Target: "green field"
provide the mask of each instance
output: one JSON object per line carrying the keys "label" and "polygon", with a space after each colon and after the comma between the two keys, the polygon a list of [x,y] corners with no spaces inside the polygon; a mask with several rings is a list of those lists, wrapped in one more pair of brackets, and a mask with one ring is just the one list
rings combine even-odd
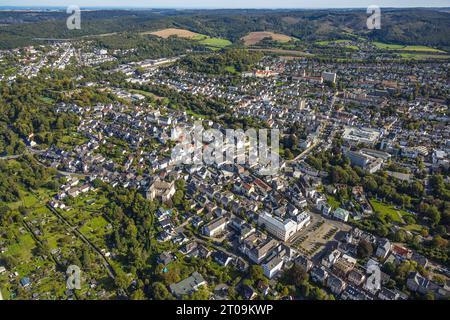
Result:
{"label": "green field", "polygon": [[70,133],[72,134],[64,135],[58,142],[58,147],[69,150],[75,146],[79,146],[86,142],[87,141],[84,137],[77,133]]}
{"label": "green field", "polygon": [[234,66],[228,66],[224,68],[226,69],[225,70],[230,73],[237,73],[237,72]]}
{"label": "green field", "polygon": [[338,40],[330,40],[316,41],[315,44],[323,46],[329,45],[337,43],[343,43],[348,42],[351,40],[340,39]]}
{"label": "green field", "polygon": [[130,93],[139,94],[143,95],[144,96],[152,98],[156,98],[156,96],[152,93],[147,91],[135,89],[129,89]]}
{"label": "green field", "polygon": [[199,41],[200,44],[210,47],[215,48],[223,48],[231,45],[232,43],[232,42],[226,39],[220,38],[211,38],[207,37],[209,38],[205,38]]}
{"label": "green field", "polygon": [[[359,47],[356,45],[351,43],[352,41],[353,40],[340,39],[338,40],[330,40],[316,41],[315,44],[321,46],[326,46],[338,44],[345,44],[347,44],[343,47],[346,48],[354,50],[359,50]],[[348,44],[345,43],[350,43]]]}
{"label": "green field", "polygon": [[36,245],[35,242],[32,237],[29,233],[25,233],[27,234],[22,235],[17,238],[16,237],[17,242],[9,246],[7,252],[8,255],[13,256],[21,260],[26,261],[30,260],[32,256],[32,249],[34,249]]}
{"label": "green field", "polygon": [[399,50],[405,47],[404,45],[393,44],[389,44],[380,42],[373,42],[373,43],[377,48],[382,49],[395,50]]}
{"label": "green field", "polygon": [[408,230],[406,231],[417,232],[422,232],[420,231],[424,228],[420,225],[416,224],[411,224],[406,226],[402,229]]}
{"label": "green field", "polygon": [[208,37],[207,35],[199,34],[191,38],[193,40],[199,40],[197,41],[207,39]]}
{"label": "green field", "polygon": [[394,206],[386,204],[373,198],[369,200],[375,212],[377,212],[384,218],[385,216],[389,216],[392,221],[400,223],[403,222],[402,217],[403,216],[410,215],[410,214],[403,210],[396,210]]}
{"label": "green field", "polygon": [[450,59],[450,55],[441,55],[431,54],[411,53],[401,53],[400,55],[402,59],[409,60],[420,60],[439,59]]}
{"label": "green field", "polygon": [[389,50],[410,51],[424,52],[433,53],[445,53],[445,51],[426,46],[418,45],[408,45],[390,44],[379,42],[373,42],[373,43],[377,48],[382,49]]}
{"label": "green field", "polygon": [[425,46],[407,46],[402,49],[402,50],[409,51],[414,51],[429,52],[440,53],[444,53],[446,52],[438,49],[437,49]]}
{"label": "green field", "polygon": [[130,89],[129,92],[132,93],[140,94],[149,98],[156,99],[154,100],[159,100],[163,102],[163,104],[167,104],[169,103],[169,99],[165,97],[160,97],[150,92],[142,90],[134,89]]}

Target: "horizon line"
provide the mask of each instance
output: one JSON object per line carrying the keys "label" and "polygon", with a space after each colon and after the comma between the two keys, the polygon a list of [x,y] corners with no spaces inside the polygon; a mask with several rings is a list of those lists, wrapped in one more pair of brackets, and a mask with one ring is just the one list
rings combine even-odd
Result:
{"label": "horizon line", "polygon": [[[149,10],[158,9],[191,10],[299,10],[320,9],[324,10],[333,9],[366,9],[368,8],[363,6],[347,7],[189,7],[175,6],[171,7],[155,6],[154,7],[148,6],[117,6],[113,5],[109,6],[80,6],[80,8],[111,9],[145,9]],[[69,7],[62,5],[48,5],[50,6],[42,5],[32,5],[28,6],[24,5],[0,5],[0,8],[10,8],[33,9],[41,9],[52,8],[57,9]],[[387,7],[380,7],[386,9],[450,9],[450,6],[428,6],[391,6]]]}

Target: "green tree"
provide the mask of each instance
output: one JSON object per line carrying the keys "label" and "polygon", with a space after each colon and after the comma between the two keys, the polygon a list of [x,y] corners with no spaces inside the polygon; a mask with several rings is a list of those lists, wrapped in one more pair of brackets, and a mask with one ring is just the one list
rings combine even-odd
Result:
{"label": "green tree", "polygon": [[285,272],[284,277],[286,283],[294,285],[297,287],[299,287],[305,283],[308,279],[308,275],[304,269],[300,265],[296,264],[294,264],[290,269]]}
{"label": "green tree", "polygon": [[357,250],[357,254],[358,258],[362,258],[361,259],[370,257],[373,253],[373,247],[371,243],[364,239],[363,239],[358,243]]}
{"label": "green tree", "polygon": [[152,291],[153,297],[157,300],[173,300],[173,296],[170,293],[167,288],[163,283],[159,282],[155,282],[152,286]]}
{"label": "green tree", "polygon": [[263,268],[261,266],[257,265],[251,265],[249,269],[249,274],[251,279],[255,282],[258,280],[262,279],[264,276]]}
{"label": "green tree", "polygon": [[140,289],[138,289],[134,291],[131,296],[131,300],[144,300],[146,299],[144,291]]}

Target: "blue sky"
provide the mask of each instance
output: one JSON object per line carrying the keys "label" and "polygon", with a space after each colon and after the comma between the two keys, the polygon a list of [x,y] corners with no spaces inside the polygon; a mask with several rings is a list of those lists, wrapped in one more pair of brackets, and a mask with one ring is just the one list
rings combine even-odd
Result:
{"label": "blue sky", "polygon": [[220,0],[222,1],[212,0],[0,0],[0,6],[62,6],[77,5],[83,7],[93,6],[102,7],[116,6],[125,7],[183,8],[340,8],[361,7],[365,8],[371,5],[377,5],[381,7],[450,7],[450,0],[338,0],[276,0]]}

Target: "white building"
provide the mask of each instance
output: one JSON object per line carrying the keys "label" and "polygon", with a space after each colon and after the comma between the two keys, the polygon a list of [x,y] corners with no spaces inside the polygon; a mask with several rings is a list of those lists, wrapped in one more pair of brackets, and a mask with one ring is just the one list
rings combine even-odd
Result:
{"label": "white building", "polygon": [[226,229],[226,227],[228,224],[228,219],[224,217],[220,217],[212,221],[206,225],[203,229],[203,233],[209,237],[213,237],[222,232]]}
{"label": "white building", "polygon": [[296,216],[297,227],[297,231],[309,225],[311,221],[311,217],[308,211],[303,211],[303,212]]}
{"label": "white building", "polygon": [[345,141],[351,144],[354,144],[363,143],[371,145],[375,143],[380,137],[381,136],[381,132],[377,130],[369,128],[368,128],[345,127],[342,137]]}
{"label": "white building", "polygon": [[265,227],[267,231],[275,237],[281,240],[286,241],[296,233],[298,226],[296,222],[291,219],[282,220],[281,218],[275,217],[270,214],[266,212],[263,212],[259,214],[258,220],[258,224]]}
{"label": "white building", "polygon": [[270,279],[271,279],[282,269],[284,260],[278,255],[277,255],[270,260],[266,263],[262,265],[264,273],[264,275]]}

